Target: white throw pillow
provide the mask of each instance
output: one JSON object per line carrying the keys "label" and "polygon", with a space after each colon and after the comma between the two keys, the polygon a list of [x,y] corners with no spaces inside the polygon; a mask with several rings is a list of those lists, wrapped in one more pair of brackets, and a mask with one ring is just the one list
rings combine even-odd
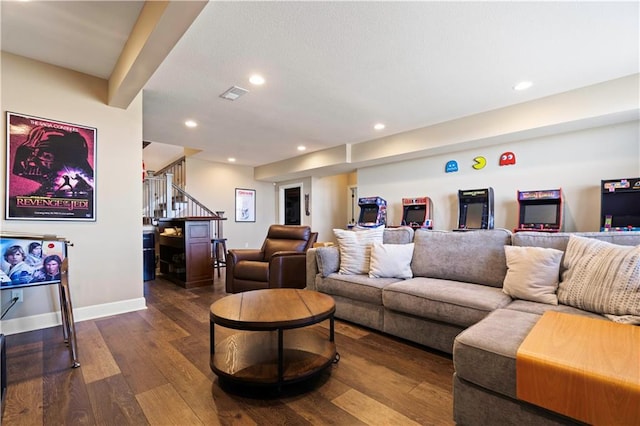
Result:
{"label": "white throw pillow", "polygon": [[414,277],[410,266],[413,255],[414,247],[414,243],[402,244],[392,244],[374,243],[371,248],[371,253],[369,277],[374,278],[401,278],[405,279]]}
{"label": "white throw pillow", "polygon": [[622,246],[594,239],[571,235],[567,246],[564,262],[565,270],[558,291],[558,298],[561,303],[598,313],[603,314],[615,321],[625,323],[634,323],[640,319],[640,246]]}
{"label": "white throw pillow", "polygon": [[503,292],[515,299],[521,299],[555,305],[559,304],[556,293],[559,282],[559,270],[563,253],[562,251],[550,248],[518,246],[511,246],[505,245],[505,252],[507,267],[507,272],[503,284]]}
{"label": "white throw pillow", "polygon": [[370,267],[370,261],[371,245],[377,242],[382,244],[384,227],[381,227],[358,231],[335,229],[333,231],[338,243],[340,255],[340,266],[339,273],[352,275],[359,274],[368,274]]}

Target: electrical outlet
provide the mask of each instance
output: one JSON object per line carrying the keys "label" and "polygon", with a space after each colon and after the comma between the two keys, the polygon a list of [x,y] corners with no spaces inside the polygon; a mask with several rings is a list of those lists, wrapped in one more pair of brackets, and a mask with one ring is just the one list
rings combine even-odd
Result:
{"label": "electrical outlet", "polygon": [[11,298],[12,300],[16,298],[16,297],[18,298],[17,302],[23,302],[23,290],[21,289],[19,290],[12,290],[11,293]]}

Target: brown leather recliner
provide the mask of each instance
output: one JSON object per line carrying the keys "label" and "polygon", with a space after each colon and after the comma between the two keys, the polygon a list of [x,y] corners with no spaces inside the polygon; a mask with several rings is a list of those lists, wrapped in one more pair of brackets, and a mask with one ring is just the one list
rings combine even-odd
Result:
{"label": "brown leather recliner", "polygon": [[312,247],[317,238],[317,233],[311,231],[310,226],[284,225],[271,225],[261,249],[229,249],[226,260],[226,293],[237,293],[251,290],[273,288],[304,288],[306,284],[306,252],[308,248]]}

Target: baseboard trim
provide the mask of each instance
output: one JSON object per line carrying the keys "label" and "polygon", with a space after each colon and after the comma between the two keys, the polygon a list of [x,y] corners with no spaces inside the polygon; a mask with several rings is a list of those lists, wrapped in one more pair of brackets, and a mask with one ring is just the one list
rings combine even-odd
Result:
{"label": "baseboard trim", "polygon": [[[75,322],[79,322],[98,318],[146,309],[146,302],[145,298],[140,298],[77,308],[72,309]],[[6,320],[2,320],[2,331],[5,335],[9,335],[41,329],[61,325],[61,320],[60,311],[57,311],[48,313]]]}

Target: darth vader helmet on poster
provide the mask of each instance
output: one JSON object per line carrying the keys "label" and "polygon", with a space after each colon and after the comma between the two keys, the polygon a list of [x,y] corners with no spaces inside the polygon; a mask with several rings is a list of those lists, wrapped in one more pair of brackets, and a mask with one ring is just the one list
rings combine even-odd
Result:
{"label": "darth vader helmet on poster", "polygon": [[43,195],[54,190],[57,180],[64,175],[79,177],[89,187],[84,190],[92,190],[90,184],[93,180],[93,170],[88,162],[89,149],[85,138],[79,133],[50,127],[38,126],[30,131],[26,141],[17,148],[12,171],[15,175],[40,183],[40,188],[34,194]]}

